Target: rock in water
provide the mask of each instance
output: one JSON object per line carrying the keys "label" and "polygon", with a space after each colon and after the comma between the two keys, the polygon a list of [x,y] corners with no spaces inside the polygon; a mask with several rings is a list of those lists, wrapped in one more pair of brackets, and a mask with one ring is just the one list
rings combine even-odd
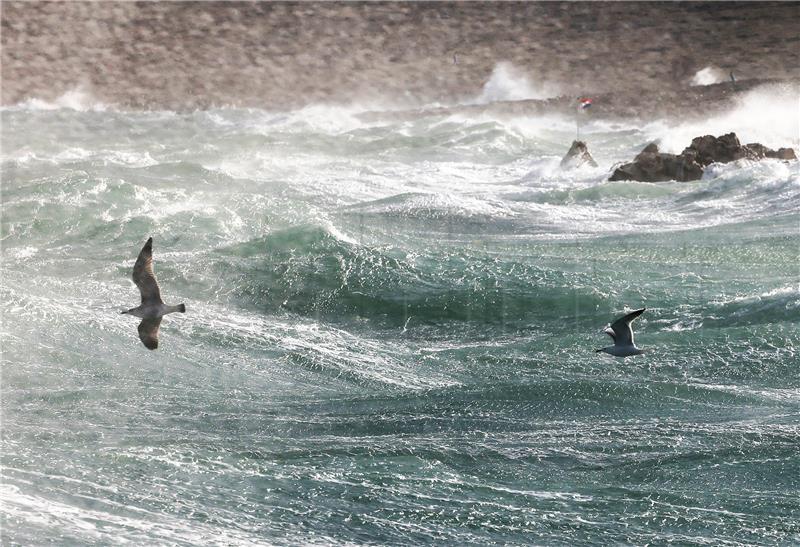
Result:
{"label": "rock in water", "polygon": [[776,151],[768,149],[765,153],[765,157],[785,160],[797,160],[796,154],[793,148],[780,148]]}
{"label": "rock in water", "polygon": [[765,158],[771,158],[785,160],[796,160],[797,157],[793,148],[780,148],[776,151],[768,148],[760,143],[750,143],[745,146],[754,153],[758,159]]}
{"label": "rock in water", "polygon": [[702,177],[703,169],[692,156],[677,155],[659,152],[658,147],[655,143],[651,143],[642,150],[635,158],[633,162],[617,167],[609,179],[610,181],[631,180],[646,182],[662,182],[671,180],[684,181],[698,180]]}
{"label": "rock in water", "polygon": [[681,155],[687,156],[693,155],[697,162],[704,167],[712,163],[726,163],[740,159],[746,158],[751,159],[758,159],[754,153],[747,147],[742,145],[734,132],[717,137],[709,135],[693,138],[691,145],[684,150]]}
{"label": "rock in water", "polygon": [[694,138],[690,146],[686,148],[678,155],[659,152],[657,145],[652,143],[645,147],[631,162],[616,168],[609,179],[610,181],[631,180],[647,182],[659,182],[673,180],[683,182],[701,179],[705,167],[713,163],[726,163],[742,159],[760,160],[766,157],[787,160],[797,160],[794,150],[790,148],[781,148],[777,152],[757,143],[742,145],[734,132],[718,137],[707,135]]}
{"label": "rock in water", "polygon": [[572,144],[569,150],[560,163],[560,167],[563,169],[573,169],[587,164],[593,167],[597,167],[598,165],[589,152],[585,142],[576,140]]}

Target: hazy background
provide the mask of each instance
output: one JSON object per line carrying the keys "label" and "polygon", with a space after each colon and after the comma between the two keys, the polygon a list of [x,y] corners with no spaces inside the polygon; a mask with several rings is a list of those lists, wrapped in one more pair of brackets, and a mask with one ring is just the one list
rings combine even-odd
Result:
{"label": "hazy background", "polygon": [[[51,100],[77,88],[103,102],[131,106],[175,108],[232,105],[284,108],[316,103],[382,99],[410,105],[440,101],[444,103],[482,96],[485,100],[550,97],[561,94],[686,86],[704,69],[705,84],[722,79],[733,68],[739,78],[792,78],[800,76],[800,3],[533,3],[435,2],[425,3],[73,2],[2,2],[2,103],[11,105],[32,97]],[[492,98],[491,78],[506,70],[525,83],[520,90]]]}

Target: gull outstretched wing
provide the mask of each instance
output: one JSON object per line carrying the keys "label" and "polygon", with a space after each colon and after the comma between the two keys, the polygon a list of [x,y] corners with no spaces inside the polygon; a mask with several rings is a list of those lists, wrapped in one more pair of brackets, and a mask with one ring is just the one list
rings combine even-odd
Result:
{"label": "gull outstretched wing", "polygon": [[615,345],[625,346],[634,345],[634,338],[632,329],[630,325],[632,321],[644,312],[647,308],[642,308],[628,314],[612,323],[611,328],[615,334]]}
{"label": "gull outstretched wing", "polygon": [[133,273],[132,277],[134,282],[140,290],[142,304],[155,303],[163,303],[160,296],[160,290],[153,271],[152,252],[152,237],[149,238],[139,254],[133,269]]}
{"label": "gull outstretched wing", "polygon": [[161,318],[146,318],[141,321],[138,327],[139,336],[145,347],[151,350],[155,350],[158,346],[158,334]]}

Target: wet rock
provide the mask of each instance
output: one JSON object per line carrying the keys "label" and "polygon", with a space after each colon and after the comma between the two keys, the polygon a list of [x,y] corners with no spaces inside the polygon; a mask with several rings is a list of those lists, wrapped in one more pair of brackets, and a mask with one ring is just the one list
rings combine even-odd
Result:
{"label": "wet rock", "polygon": [[740,159],[746,158],[753,159],[758,159],[756,155],[747,147],[742,145],[734,132],[717,137],[707,135],[694,138],[690,146],[683,150],[682,155],[693,155],[696,161],[704,167],[712,163],[726,163]]}
{"label": "wet rock", "polygon": [[765,153],[766,157],[770,158],[774,158],[784,160],[798,160],[794,149],[790,148],[779,148],[777,151],[769,150]]}
{"label": "wet rock", "polygon": [[795,151],[791,148],[780,148],[776,151],[769,148],[759,143],[750,143],[745,146],[752,151],[758,159],[765,158],[771,158],[785,160],[796,160],[797,158]]}
{"label": "wet rock", "polygon": [[797,160],[795,153],[792,148],[781,148],[776,151],[758,143],[742,145],[734,132],[718,137],[707,135],[694,138],[690,146],[686,148],[678,155],[659,152],[657,145],[653,142],[647,146],[634,158],[633,162],[622,165],[616,168],[609,179],[610,181],[631,180],[646,182],[660,182],[672,180],[683,182],[701,179],[705,168],[712,163],[726,163],[742,159],[760,160],[766,157],[787,160]]}
{"label": "wet rock", "polygon": [[647,182],[662,182],[671,180],[684,181],[698,180],[702,177],[703,169],[692,154],[685,154],[677,155],[659,152],[658,147],[655,143],[651,143],[642,150],[635,158],[633,162],[625,164],[615,169],[609,181],[632,180]]}
{"label": "wet rock", "polygon": [[589,152],[585,142],[575,140],[572,144],[569,150],[560,163],[560,167],[563,169],[573,169],[587,164],[593,167],[597,167],[598,165]]}

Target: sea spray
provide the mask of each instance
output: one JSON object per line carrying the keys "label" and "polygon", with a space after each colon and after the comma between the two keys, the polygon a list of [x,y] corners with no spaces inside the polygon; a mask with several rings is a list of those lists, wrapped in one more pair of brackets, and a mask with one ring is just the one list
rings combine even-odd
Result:
{"label": "sea spray", "polygon": [[557,86],[547,83],[538,82],[534,84],[525,72],[508,61],[496,63],[489,78],[484,85],[480,94],[473,102],[477,104],[485,104],[498,101],[509,101],[531,99],[543,99],[557,96],[560,94]]}

